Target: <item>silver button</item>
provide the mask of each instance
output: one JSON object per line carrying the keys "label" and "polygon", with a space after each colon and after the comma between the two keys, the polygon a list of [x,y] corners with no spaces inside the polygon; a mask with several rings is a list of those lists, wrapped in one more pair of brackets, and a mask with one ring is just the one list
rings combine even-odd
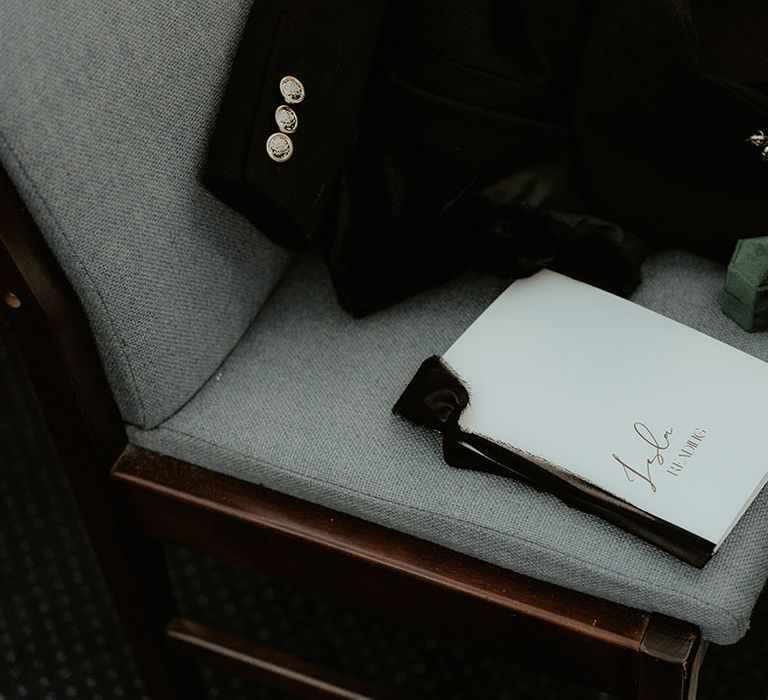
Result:
{"label": "silver button", "polygon": [[280,81],[280,91],[286,102],[290,104],[296,104],[302,102],[305,96],[305,90],[301,81],[292,76],[285,76]]}
{"label": "silver button", "polygon": [[296,113],[292,108],[285,105],[280,105],[275,112],[275,120],[281,132],[290,134],[296,132],[298,125],[298,118]]}
{"label": "silver button", "polygon": [[288,135],[281,133],[274,133],[267,139],[266,148],[268,154],[275,162],[283,162],[289,159],[293,153],[293,143]]}
{"label": "silver button", "polygon": [[768,136],[761,130],[759,130],[752,135],[746,140],[754,146],[761,148],[763,162],[768,163]]}

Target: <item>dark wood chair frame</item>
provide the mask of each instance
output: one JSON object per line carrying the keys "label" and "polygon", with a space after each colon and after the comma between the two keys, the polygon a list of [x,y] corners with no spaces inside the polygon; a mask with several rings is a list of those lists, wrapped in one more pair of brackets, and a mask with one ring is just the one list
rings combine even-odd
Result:
{"label": "dark wood chair frame", "polygon": [[707,647],[698,630],[688,623],[626,607],[528,578],[389,529],[127,444],[124,427],[104,375],[83,310],[5,172],[0,169],[0,309],[25,362],[61,462],[65,469],[149,696],[156,700],[188,699],[201,696],[190,658],[217,665],[305,698],[384,698],[385,692],[279,652],[177,616],[161,541],[173,541],[243,568],[279,578],[428,628],[468,637],[491,648],[508,647],[517,659],[549,668],[616,696],[658,700],[695,697],[699,667]]}

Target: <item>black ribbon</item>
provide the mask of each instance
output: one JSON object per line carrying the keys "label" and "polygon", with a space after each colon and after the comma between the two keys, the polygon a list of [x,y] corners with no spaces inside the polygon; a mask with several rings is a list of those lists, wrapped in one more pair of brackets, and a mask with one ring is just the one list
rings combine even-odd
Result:
{"label": "black ribbon", "polygon": [[464,383],[440,357],[432,356],[424,361],[392,409],[394,413],[419,425],[439,431],[442,435],[444,459],[449,466],[515,478],[554,495],[570,506],[599,516],[699,568],[705,565],[714,552],[714,544],[696,535],[656,517],[555,465],[533,462],[509,448],[481,435],[462,430],[459,421],[463,410],[469,405],[470,395]]}

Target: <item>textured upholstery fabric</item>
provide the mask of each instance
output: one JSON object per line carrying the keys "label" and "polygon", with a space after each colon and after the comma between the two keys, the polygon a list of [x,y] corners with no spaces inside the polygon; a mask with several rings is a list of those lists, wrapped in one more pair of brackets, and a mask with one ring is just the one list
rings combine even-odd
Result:
{"label": "textured upholstery fabric", "polygon": [[[142,0],[118,4],[97,0],[6,0],[0,4],[0,156],[85,306],[117,399],[135,443],[401,530],[532,576],[640,608],[668,613],[699,625],[708,639],[723,643],[736,641],[746,631],[750,612],[768,572],[768,494],[761,495],[708,566],[700,572],[596,518],[568,508],[554,498],[507,479],[450,469],[441,460],[437,437],[391,416],[389,409],[422,358],[443,351],[503,287],[498,281],[472,275],[366,320],[354,321],[339,310],[326,274],[312,255],[300,260],[264,304],[290,260],[197,185],[205,144],[249,0],[191,0],[179,6]],[[768,337],[745,334],[717,310],[724,271],[689,255],[674,254],[651,260],[636,300],[768,360]]]}
{"label": "textured upholstery fabric", "polygon": [[[129,432],[134,443],[400,530],[522,573],[642,609],[663,612],[698,624],[707,638],[724,644],[736,641],[747,629],[750,612],[768,574],[768,490],[759,497],[709,564],[699,571],[597,518],[568,508],[555,498],[508,479],[452,469],[443,463],[437,436],[390,415],[390,408],[423,358],[443,351],[504,286],[498,280],[469,275],[450,285],[363,320],[353,320],[338,309],[323,266],[310,256],[298,260],[219,372],[181,411],[154,430]],[[639,301],[768,360],[768,335],[747,335],[721,313],[717,306],[724,271],[718,266],[686,254],[672,252],[646,263],[646,281],[636,294]]]}
{"label": "textured upholstery fabric", "polygon": [[180,407],[211,374],[243,334],[290,259],[254,231],[251,226],[211,197],[198,183],[205,146],[250,0],[190,0],[181,4],[146,1],[119,3],[102,0],[4,0],[0,7],[0,161],[12,177],[82,301],[93,328],[110,381],[125,419],[139,426],[153,426]]}

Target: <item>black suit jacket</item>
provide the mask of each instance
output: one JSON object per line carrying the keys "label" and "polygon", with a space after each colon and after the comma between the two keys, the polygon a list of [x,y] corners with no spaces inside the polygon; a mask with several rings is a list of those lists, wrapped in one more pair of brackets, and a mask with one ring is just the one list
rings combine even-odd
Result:
{"label": "black suit jacket", "polygon": [[[385,4],[384,0],[255,0],[239,45],[210,145],[203,180],[210,190],[257,224],[267,236],[288,247],[299,247],[317,236],[335,193],[341,167],[347,159],[356,134],[360,110],[380,32]],[[294,156],[281,164],[268,158],[265,145],[269,135],[276,132],[275,109],[284,102],[279,90],[280,79],[288,74],[301,79],[307,92],[304,101],[294,106],[299,118],[297,132],[293,134]]]}
{"label": "black suit jacket", "polygon": [[[738,238],[762,233],[768,169],[744,139],[757,129],[768,130],[765,89],[768,84],[768,10],[750,0],[729,3],[727,11],[701,0],[692,13],[688,0],[415,0],[407,4],[396,0],[256,0],[242,39],[213,135],[203,178],[212,191],[250,218],[265,234],[289,248],[322,241],[342,304],[355,314],[368,313],[442,281],[468,267],[483,267],[514,278],[550,266],[625,295],[639,282],[639,264],[650,243],[684,247],[725,259]],[[281,164],[268,159],[264,142],[275,129],[274,110],[281,101],[277,83],[283,75],[295,75],[306,85],[306,99],[295,107],[300,119],[292,158]],[[741,42],[739,51],[720,51],[715,38],[726,28]]]}

